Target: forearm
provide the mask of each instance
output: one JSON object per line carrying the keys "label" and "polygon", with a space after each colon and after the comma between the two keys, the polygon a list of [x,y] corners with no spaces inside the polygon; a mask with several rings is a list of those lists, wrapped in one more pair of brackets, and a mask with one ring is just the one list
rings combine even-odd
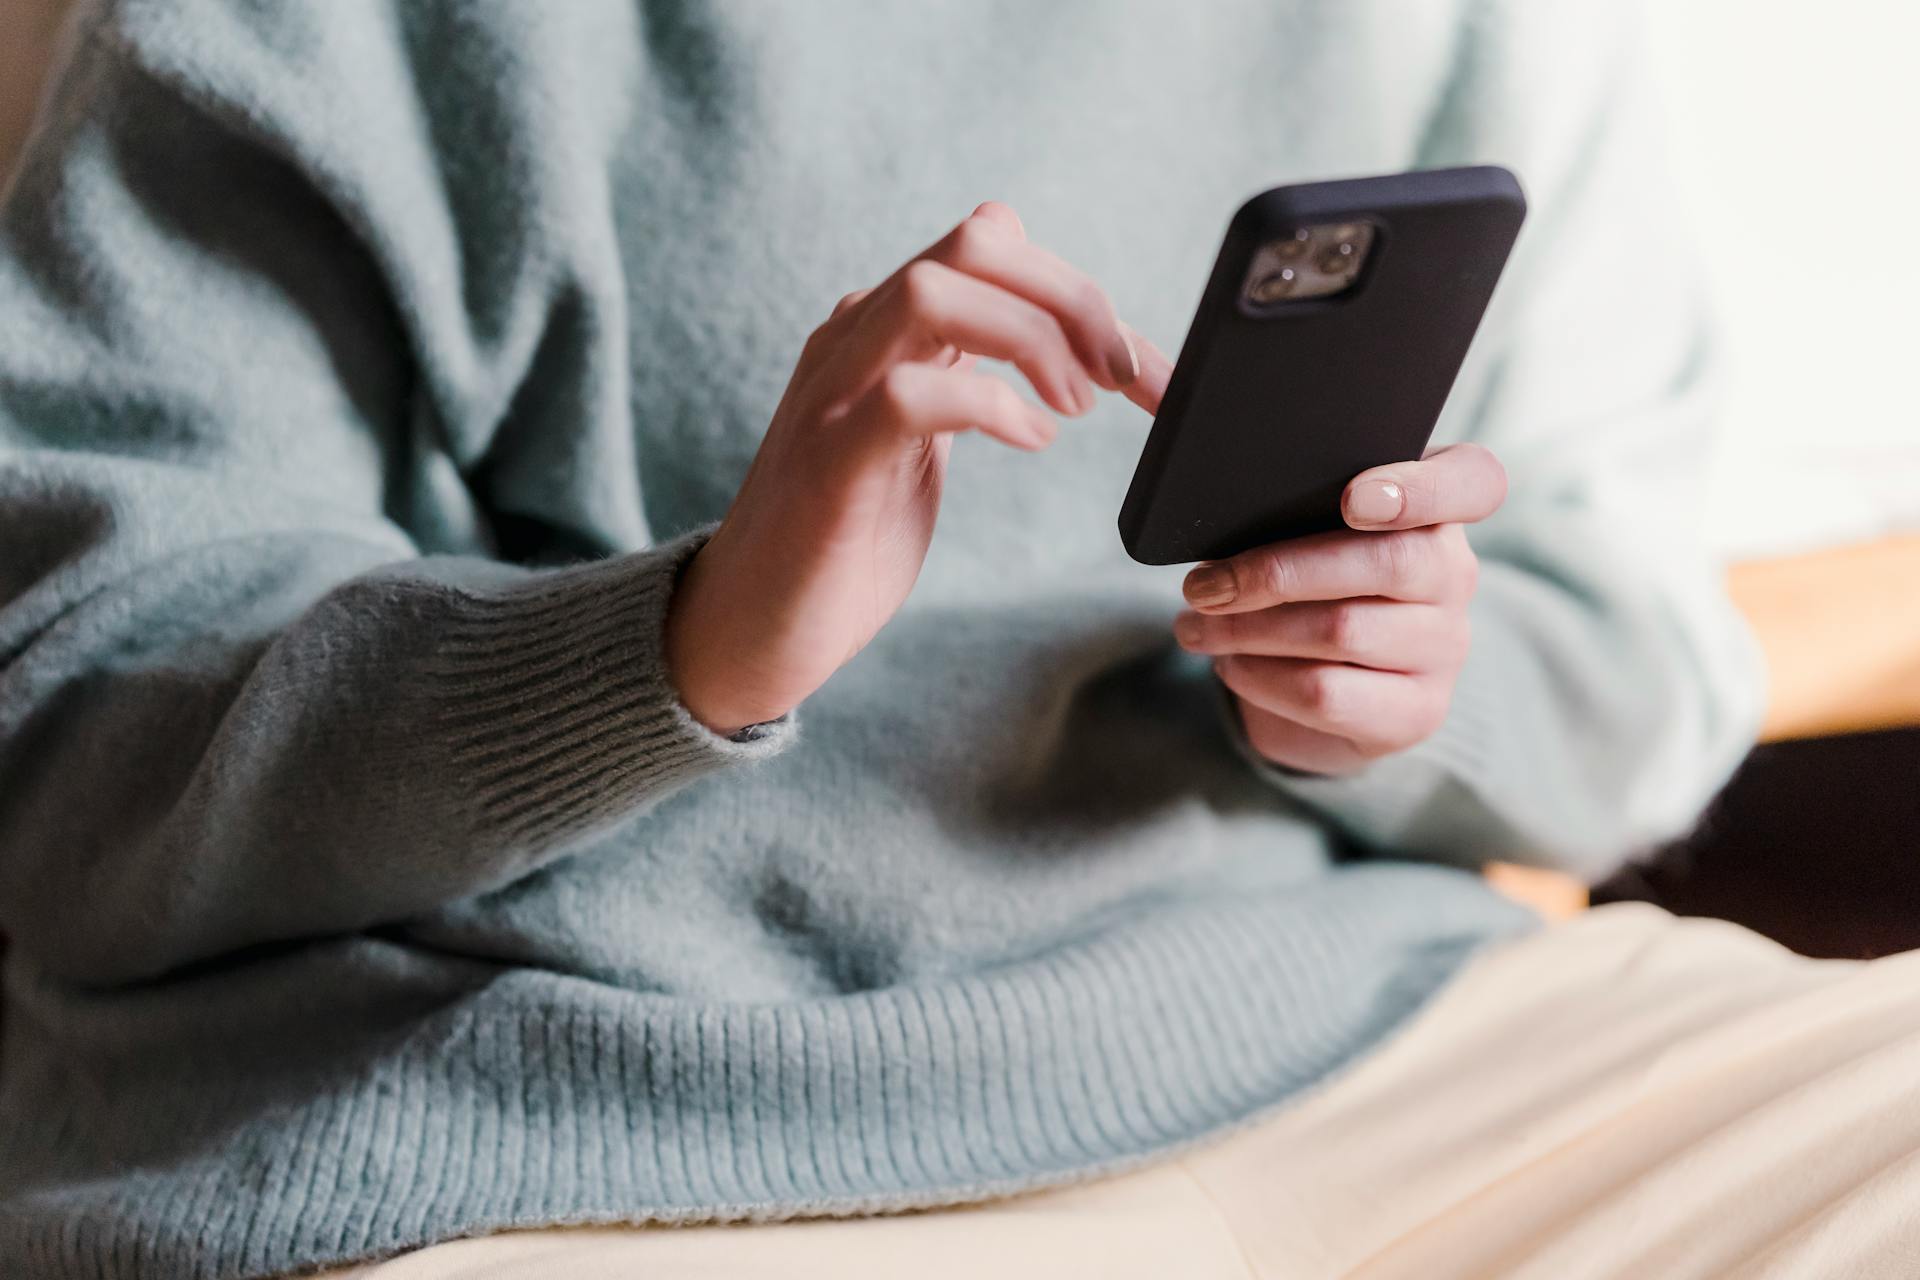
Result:
{"label": "forearm", "polygon": [[[135,979],[254,943],[371,927],[511,880],[708,772],[780,749],[788,725],[743,744],[709,734],[681,709],[660,654],[661,627],[677,570],[700,536],[582,568],[534,572],[467,558],[417,559],[371,567],[381,547],[338,537],[272,535],[189,549],[101,589],[77,594],[80,602],[39,626],[0,676],[0,845],[14,852],[0,866],[6,932],[40,963],[83,982]],[[90,571],[84,555],[67,572]]]}

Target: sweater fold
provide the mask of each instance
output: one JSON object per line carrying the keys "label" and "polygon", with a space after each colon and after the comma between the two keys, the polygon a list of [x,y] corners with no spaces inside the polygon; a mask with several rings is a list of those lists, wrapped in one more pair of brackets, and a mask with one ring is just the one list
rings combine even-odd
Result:
{"label": "sweater fold", "polygon": [[[0,215],[0,1275],[36,1280],[249,1280],[375,1257],[500,1227],[874,1212],[964,1201],[1124,1168],[1281,1107],[1391,1035],[1474,950],[1532,925],[1470,869],[1488,854],[1596,871],[1691,816],[1744,748],[1759,698],[1749,653],[1686,524],[1709,422],[1702,315],[1655,179],[1623,6],[1058,0],[819,0],[806,6],[480,0],[91,0]],[[791,718],[718,737],[676,697],[661,645],[677,576],[736,495],[807,337],[847,292],[874,285],[989,197],[1017,208],[1030,236],[1099,279],[1131,326],[1174,350],[1233,208],[1274,183],[1473,162],[1520,172],[1535,208],[1435,436],[1484,442],[1508,465],[1510,501],[1469,535],[1484,565],[1472,656],[1447,722],[1429,743],[1344,780],[1281,776],[1244,754],[1208,666],[1173,643],[1179,575],[1127,561],[1113,519],[1150,424],[1110,396],[1037,454],[956,436],[923,569],[904,607]]]}

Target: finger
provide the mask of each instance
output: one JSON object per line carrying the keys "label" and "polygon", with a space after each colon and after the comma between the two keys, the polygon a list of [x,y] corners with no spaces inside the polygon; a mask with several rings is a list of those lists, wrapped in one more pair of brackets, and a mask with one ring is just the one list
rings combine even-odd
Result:
{"label": "finger", "polygon": [[1309,773],[1336,776],[1357,772],[1371,762],[1371,758],[1346,739],[1314,729],[1257,707],[1241,699],[1235,699],[1248,745],[1261,757],[1284,767]]}
{"label": "finger", "polygon": [[1303,659],[1231,655],[1216,659],[1215,670],[1224,684],[1238,696],[1259,709],[1348,741],[1363,755],[1374,757],[1402,749],[1437,730],[1446,712],[1445,682],[1412,675]]}
{"label": "finger", "polygon": [[1081,414],[1093,407],[1093,389],[1058,322],[1045,310],[1009,292],[940,263],[925,259],[913,262],[885,282],[858,311],[860,321],[818,375],[824,388],[861,388],[898,361],[931,359],[950,346],[966,353],[1008,361],[1020,369],[1044,402],[1063,414]]}
{"label": "finger", "polygon": [[874,291],[870,288],[847,293],[836,303],[828,317],[809,334],[802,347],[794,378],[789,382],[789,394],[809,380],[812,374],[845,339],[855,323],[858,307]]}
{"label": "finger", "polygon": [[1349,482],[1343,497],[1343,514],[1351,527],[1369,530],[1406,529],[1452,522],[1473,523],[1490,517],[1504,501],[1508,485],[1504,468],[1491,451],[1471,443],[1439,447],[1420,461],[1391,464],[1366,470]]}
{"label": "finger", "polygon": [[1027,238],[1023,222],[1012,208],[1003,202],[990,200],[982,203],[975,208],[970,217],[990,219],[1006,227],[1021,239]]}
{"label": "finger", "polygon": [[1057,426],[1047,414],[1026,402],[1003,378],[910,362],[895,365],[853,404],[844,421],[850,429],[885,446],[905,435],[926,437],[976,429],[1020,449],[1041,450],[1057,436]]}
{"label": "finger", "polygon": [[1056,319],[1089,376],[1108,389],[1120,389],[1134,382],[1139,376],[1139,357],[1129,332],[1122,326],[1107,294],[1087,275],[1050,252],[1027,241],[1016,217],[1008,207],[991,201],[919,255],[923,259],[938,262],[999,287],[1044,309]]}
{"label": "finger", "polygon": [[1150,414],[1158,415],[1173,369],[1173,362],[1156,345],[1122,322],[1122,329],[1130,341],[1137,356],[1139,364],[1139,376],[1120,390],[1132,402]]}
{"label": "finger", "polygon": [[865,288],[851,292],[844,296],[837,302],[830,315],[829,319],[836,319],[841,317],[873,293],[872,288]]}
{"label": "finger", "polygon": [[1296,602],[1375,597],[1425,603],[1443,603],[1472,593],[1476,565],[1458,524],[1374,534],[1334,531],[1256,548],[1226,560],[1202,564],[1189,573],[1182,587],[1189,605],[1205,614],[1240,613]]}
{"label": "finger", "polygon": [[1341,662],[1382,670],[1405,672],[1454,670],[1464,661],[1468,640],[1468,628],[1464,611],[1436,605],[1369,599],[1287,604],[1245,613],[1209,614],[1190,611],[1178,615],[1173,626],[1177,642],[1189,652],[1211,655],[1243,654],[1252,656],[1291,657]]}

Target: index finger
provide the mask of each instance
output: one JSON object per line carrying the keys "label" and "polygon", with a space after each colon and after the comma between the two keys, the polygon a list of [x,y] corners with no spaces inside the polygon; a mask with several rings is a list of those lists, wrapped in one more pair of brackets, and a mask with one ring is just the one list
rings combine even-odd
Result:
{"label": "index finger", "polygon": [[1390,464],[1362,472],[1347,484],[1342,503],[1343,516],[1352,528],[1367,530],[1397,530],[1449,523],[1475,523],[1492,515],[1503,502],[1508,488],[1504,467],[1490,451],[1476,444],[1462,443],[1433,450],[1421,461]]}
{"label": "index finger", "polygon": [[1122,328],[1130,340],[1139,360],[1139,376],[1120,390],[1127,399],[1150,414],[1157,415],[1171,378],[1174,363],[1150,340],[1122,322]]}
{"label": "index finger", "polygon": [[1057,319],[1090,377],[1109,389],[1119,389],[1138,378],[1138,356],[1105,292],[1090,278],[1055,255],[1029,242],[1015,213],[997,202],[987,202],[921,255],[989,282],[1049,311]]}
{"label": "index finger", "polygon": [[1182,588],[1188,604],[1206,614],[1241,613],[1290,603],[1375,597],[1418,603],[1441,603],[1458,593],[1462,579],[1457,567],[1465,547],[1465,534],[1457,524],[1362,537],[1342,529],[1258,547],[1226,559],[1201,564],[1188,573]]}

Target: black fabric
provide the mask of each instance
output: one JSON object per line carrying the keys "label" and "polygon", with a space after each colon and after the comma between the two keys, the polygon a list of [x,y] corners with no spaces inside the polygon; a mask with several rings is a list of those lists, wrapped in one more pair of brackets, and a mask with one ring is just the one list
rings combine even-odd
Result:
{"label": "black fabric", "polygon": [[1750,754],[1694,834],[1622,870],[1594,890],[1593,901],[1651,901],[1679,914],[1713,916],[1739,922],[1810,956],[1863,958],[1920,948],[1920,727],[1764,745]]}

